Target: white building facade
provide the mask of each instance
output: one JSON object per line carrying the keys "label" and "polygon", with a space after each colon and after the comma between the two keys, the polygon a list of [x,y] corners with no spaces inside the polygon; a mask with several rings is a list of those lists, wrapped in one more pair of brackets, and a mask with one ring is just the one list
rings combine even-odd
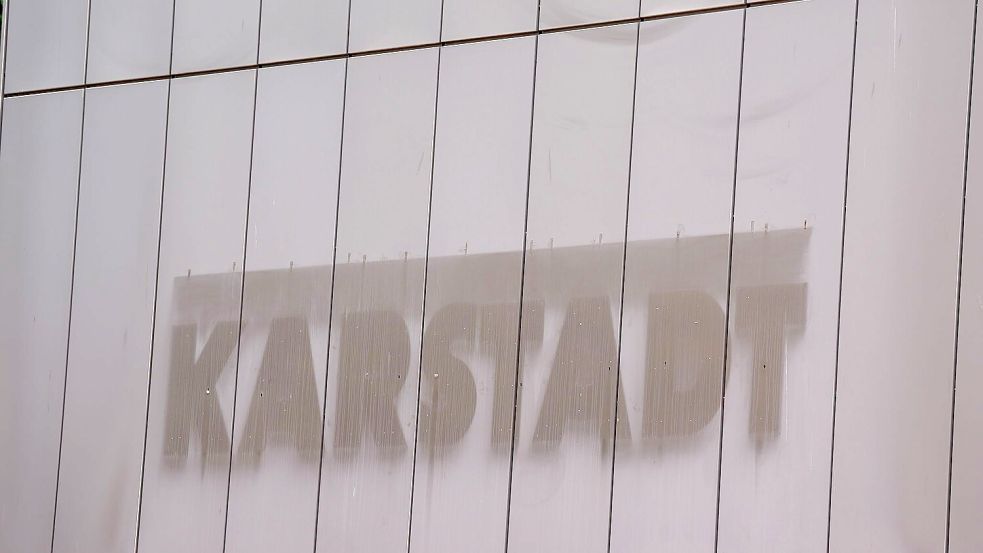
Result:
{"label": "white building facade", "polygon": [[0,552],[639,552],[977,552],[983,550],[983,155],[974,89],[977,10],[974,0],[262,0],[8,0],[5,19],[0,169]]}

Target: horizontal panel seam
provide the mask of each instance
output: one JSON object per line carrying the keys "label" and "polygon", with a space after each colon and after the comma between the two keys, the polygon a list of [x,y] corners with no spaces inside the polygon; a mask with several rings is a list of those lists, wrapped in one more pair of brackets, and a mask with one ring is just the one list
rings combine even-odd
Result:
{"label": "horizontal panel seam", "polygon": [[691,16],[739,10],[752,9],[785,4],[802,2],[810,0],[764,0],[757,3],[688,10],[648,16],[621,19],[504,34],[482,36],[473,38],[450,40],[388,48],[293,59],[289,60],[242,65],[204,70],[134,78],[23,91],[5,94],[3,98],[9,98],[48,93],[175,79],[259,69],[362,57],[372,55],[487,42],[501,40],[600,28]]}

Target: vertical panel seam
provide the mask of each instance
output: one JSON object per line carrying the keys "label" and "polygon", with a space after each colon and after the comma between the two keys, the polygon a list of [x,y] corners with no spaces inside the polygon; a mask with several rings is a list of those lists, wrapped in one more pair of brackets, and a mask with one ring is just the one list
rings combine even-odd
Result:
{"label": "vertical panel seam", "polygon": [[320,504],[322,479],[324,460],[324,447],[326,428],[326,419],[328,392],[328,376],[331,353],[330,343],[334,315],[333,310],[333,304],[336,274],[338,233],[340,214],[341,192],[341,181],[346,103],[347,99],[347,82],[349,61],[345,59],[345,67],[342,103],[338,169],[337,176],[336,205],[332,260],[327,337],[327,349],[322,407],[321,436],[317,491],[315,503],[314,534],[313,551],[316,551],[318,534],[317,530],[320,511]]}
{"label": "vertical panel seam", "polygon": [[142,457],[141,461],[140,480],[134,549],[135,553],[139,551],[139,542],[142,517],[143,494],[146,466],[146,457],[149,429],[150,400],[151,396],[154,361],[154,348],[156,339],[157,308],[159,296],[160,266],[160,256],[162,240],[162,229],[164,213],[164,198],[166,183],[167,148],[168,144],[171,84],[168,80],[165,113],[164,142],[161,181],[161,186],[157,235],[158,233],[156,264],[154,288],[154,300],[151,329],[150,353],[148,367],[147,388],[145,404],[145,421]]}
{"label": "vertical panel seam", "polygon": [[[156,338],[157,308],[159,296],[160,266],[163,222],[165,205],[166,169],[169,138],[170,104],[173,79],[167,79],[167,95],[165,113],[165,120],[164,153],[162,166],[160,202],[158,228],[157,265],[155,276],[155,291],[151,337],[151,350],[147,384],[147,390],[145,408],[145,424],[140,479],[139,500],[136,525],[136,534],[134,548],[134,553],[138,553],[140,544],[140,531],[142,527],[142,511],[144,495],[144,487],[146,471],[146,459],[149,434],[149,425],[153,379],[154,357]],[[176,8],[177,0],[172,0],[171,29],[168,73],[172,72],[174,43],[174,31],[176,23]]]}
{"label": "vertical panel seam", "polygon": [[[238,375],[241,358],[242,342],[242,323],[244,308],[247,267],[249,217],[251,205],[251,192],[253,176],[253,165],[256,137],[256,114],[258,98],[258,84],[260,71],[258,67],[254,72],[254,89],[249,167],[249,175],[247,184],[246,207],[242,254],[242,275],[240,279],[240,296],[238,328],[236,346],[236,367],[234,379],[232,413],[229,435],[229,462],[227,476],[226,501],[224,516],[222,552],[226,550],[228,530],[228,515],[231,496],[231,480],[233,467],[235,428],[238,394]],[[262,0],[259,0],[259,9],[257,29],[256,59],[258,65],[262,16]]]}
{"label": "vertical panel seam", "polygon": [[852,137],[852,130],[855,84],[857,46],[859,22],[859,8],[860,0],[856,0],[855,5],[849,100],[846,145],[846,154],[844,171],[843,206],[841,220],[841,237],[836,332],[836,338],[834,358],[834,376],[832,404],[829,473],[828,490],[826,552],[829,553],[831,545],[833,482],[834,472],[836,421],[838,390],[840,342],[841,338],[842,299],[846,235]]}
{"label": "vertical panel seam", "polygon": [[[60,476],[63,448],[64,428],[69,362],[73,308],[79,215],[82,178],[82,161],[84,150],[85,122],[85,111],[87,90],[83,89],[82,97],[81,116],[79,135],[80,139],[77,172],[76,198],[72,258],[71,280],[69,294],[68,317],[66,333],[66,346],[62,387],[61,417],[59,433],[58,455],[56,467],[55,490],[52,513],[50,544],[50,551],[53,553],[55,545],[55,534],[60,483]],[[91,2],[87,0],[86,5],[86,22],[85,51],[83,55],[83,83],[87,80],[89,28],[91,9]]]}
{"label": "vertical panel seam", "polygon": [[257,33],[256,56],[256,65],[259,66],[260,64],[260,55],[262,35],[262,27],[263,5],[263,0],[259,0],[258,12]]}
{"label": "vertical panel seam", "polygon": [[[610,553],[611,549],[613,520],[616,455],[618,444],[618,419],[620,395],[621,360],[623,336],[623,321],[626,284],[628,237],[631,199],[631,190],[634,147],[634,135],[638,77],[638,63],[640,44],[640,21],[636,25],[636,43],[634,65],[633,88],[632,96],[626,195],[625,200],[625,220],[623,242],[622,271],[619,310],[617,359],[616,360],[615,395],[612,415],[613,419],[612,442],[608,519],[607,546],[606,552]],[[639,14],[641,11],[641,0],[639,0]]]}
{"label": "vertical panel seam", "polygon": [[259,0],[258,13],[257,32],[256,55],[256,65],[259,66],[260,64],[260,57],[262,37],[262,27],[263,5],[263,1]]}
{"label": "vertical panel seam", "polygon": [[240,295],[238,325],[236,345],[236,369],[234,375],[232,401],[232,414],[229,433],[229,462],[227,472],[226,499],[225,506],[223,532],[222,549],[223,553],[226,548],[228,524],[228,510],[230,498],[232,466],[234,451],[235,425],[238,389],[238,375],[241,358],[242,343],[242,325],[246,269],[248,249],[249,222],[253,168],[253,160],[255,148],[256,109],[258,94],[259,69],[254,71],[254,90],[249,168],[249,175],[247,181],[245,222],[243,238],[241,275],[240,280]]}
{"label": "vertical panel seam", "polygon": [[88,78],[89,45],[90,41],[91,23],[91,0],[86,0],[86,21],[85,44],[85,50],[83,56],[83,77],[82,82],[86,85]]}
{"label": "vertical panel seam", "polygon": [[741,121],[742,114],[743,83],[745,60],[748,6],[743,7],[740,61],[740,68],[738,82],[737,115],[736,125],[733,181],[728,253],[727,289],[725,311],[724,348],[723,359],[720,410],[720,431],[718,445],[718,465],[714,541],[714,552],[718,551],[719,543],[721,493],[725,415],[730,344],[730,321],[733,269],[734,235],[735,215],[740,156]]}
{"label": "vertical panel seam", "polygon": [[68,372],[68,365],[71,337],[71,331],[77,246],[79,211],[79,200],[81,185],[81,162],[84,138],[86,91],[82,92],[82,109],[80,129],[80,136],[79,159],[76,193],[76,198],[71,277],[66,338],[66,346],[62,387],[61,418],[59,434],[59,443],[56,469],[55,490],[52,515],[50,551],[54,552],[55,523],[57,514],[58,494],[60,483],[60,473],[63,445],[64,425]]}
{"label": "vertical panel seam", "polygon": [[351,24],[352,0],[349,0],[348,5],[346,35],[345,58],[348,59],[350,58],[350,50],[351,28]]}
{"label": "vertical panel seam", "polygon": [[[168,67],[168,73],[169,75],[173,74],[174,45],[176,21],[177,0],[172,0],[172,12],[171,16],[172,20],[170,42],[170,47]],[[173,78],[168,78],[169,82]]]}
{"label": "vertical panel seam", "polygon": [[[418,449],[420,402],[422,387],[424,340],[426,324],[426,305],[428,282],[430,238],[430,231],[432,216],[433,187],[437,133],[437,118],[439,103],[439,88],[442,47],[438,46],[434,103],[434,112],[431,139],[431,164],[429,190],[427,222],[427,233],[424,262],[423,295],[421,309],[420,334],[420,350],[418,370],[415,424],[413,428],[414,434],[413,454],[410,475],[410,494],[408,510],[407,533],[407,553],[409,553],[411,544],[413,515],[413,506],[415,491],[415,481]],[[441,2],[440,32],[442,35],[443,11],[443,0]]]}
{"label": "vertical panel seam", "polygon": [[969,74],[969,85],[967,105],[965,145],[961,213],[957,268],[957,286],[955,306],[955,316],[952,387],[949,454],[947,497],[944,548],[945,553],[949,552],[950,544],[953,462],[956,414],[956,394],[958,363],[960,319],[961,311],[962,276],[963,269],[965,238],[966,206],[971,138],[971,134],[976,45],[978,25],[978,0],[974,4],[974,11],[972,41]]}
{"label": "vertical panel seam", "polygon": [[[9,39],[9,24],[11,9],[10,2],[11,0],[7,0],[0,12],[0,17],[2,17],[2,24],[0,30],[3,33],[1,38],[3,42],[0,46],[0,115],[2,115],[2,107],[6,94],[5,90],[6,86],[6,63]],[[0,117],[0,129],[2,129],[2,117]]]}
{"label": "vertical panel seam", "polygon": [[[537,74],[538,70],[538,51],[540,36],[537,32],[534,37],[532,84],[530,110],[529,140],[527,162],[527,180],[523,234],[522,254],[520,270],[520,282],[516,337],[516,348],[515,369],[513,383],[513,409],[511,425],[511,442],[506,503],[504,553],[508,553],[510,530],[512,490],[516,447],[516,431],[519,395],[522,337],[522,316],[524,309],[525,277],[528,240],[528,230],[532,160],[534,136]],[[536,26],[538,30],[540,20],[541,0],[537,1],[537,19]]]}
{"label": "vertical panel seam", "polygon": [[[331,351],[332,328],[334,319],[333,306],[336,275],[338,238],[340,222],[340,214],[345,128],[347,96],[347,82],[350,62],[350,58],[346,57],[343,83],[339,148],[335,213],[335,222],[333,242],[327,337],[327,352],[324,373],[324,386],[322,408],[321,440],[318,472],[317,493],[315,502],[314,537],[312,548],[312,553],[316,552],[320,514],[321,486],[322,488],[324,458],[324,447],[326,431],[326,415],[328,407],[328,381]],[[346,33],[346,44],[345,51],[348,51],[350,39],[351,0],[349,0]]]}

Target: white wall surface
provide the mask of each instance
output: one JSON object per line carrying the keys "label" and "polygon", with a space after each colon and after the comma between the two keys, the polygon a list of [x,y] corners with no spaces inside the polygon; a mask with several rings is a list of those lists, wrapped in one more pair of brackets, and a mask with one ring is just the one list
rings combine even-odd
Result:
{"label": "white wall surface", "polygon": [[980,414],[981,195],[978,114],[971,110],[975,9],[973,1],[800,0],[743,4],[740,0],[428,0],[250,1],[11,0],[0,132],[0,551],[381,552],[535,551],[840,552],[973,552],[983,548]]}

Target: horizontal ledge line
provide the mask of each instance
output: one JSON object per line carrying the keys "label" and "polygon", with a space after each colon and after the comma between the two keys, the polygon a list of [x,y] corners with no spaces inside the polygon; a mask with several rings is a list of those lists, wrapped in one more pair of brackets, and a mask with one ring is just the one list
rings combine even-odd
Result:
{"label": "horizontal ledge line", "polygon": [[564,26],[553,28],[434,42],[363,51],[343,53],[287,60],[168,74],[47,88],[15,92],[4,94],[3,98],[12,98],[35,95],[106,87],[235,72],[361,57],[382,54],[479,43],[607,27],[697,15],[748,9],[783,4],[811,1],[807,0],[749,0],[753,3],[686,10],[655,15]]}

